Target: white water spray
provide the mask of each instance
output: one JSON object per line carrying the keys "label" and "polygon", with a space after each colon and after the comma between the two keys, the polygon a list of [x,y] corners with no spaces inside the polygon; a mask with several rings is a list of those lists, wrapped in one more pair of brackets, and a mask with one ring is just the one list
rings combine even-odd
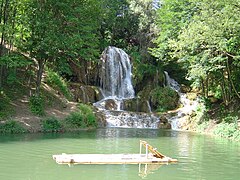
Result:
{"label": "white water spray", "polygon": [[168,119],[171,124],[172,129],[176,130],[179,129],[180,123],[181,120],[184,119],[185,116],[190,114],[195,110],[196,110],[198,104],[198,100],[193,101],[187,98],[187,94],[181,92],[181,89],[179,84],[173,79],[169,76],[168,72],[164,71],[165,76],[166,80],[166,85],[173,89],[174,90],[179,94],[180,98],[180,102],[182,106],[182,107],[177,110],[175,115]]}

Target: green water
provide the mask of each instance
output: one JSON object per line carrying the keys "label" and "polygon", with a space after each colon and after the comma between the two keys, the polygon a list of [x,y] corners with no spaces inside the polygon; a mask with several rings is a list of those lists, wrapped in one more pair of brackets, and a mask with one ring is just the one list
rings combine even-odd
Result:
{"label": "green water", "polygon": [[[105,129],[101,129],[68,134],[30,134],[24,135],[0,136],[0,180],[75,180],[79,179],[86,180],[90,179],[103,180],[120,180],[149,179],[176,180],[181,179],[185,180],[189,179],[194,180],[236,180],[240,178],[240,144],[217,138],[185,132],[181,132],[166,130],[121,129],[109,128]],[[140,165],[75,165],[70,167],[67,165],[58,165],[52,158],[52,154],[69,153],[138,153],[139,149],[139,140],[146,140],[164,154],[168,156],[179,160],[178,164],[173,164],[158,166]]]}

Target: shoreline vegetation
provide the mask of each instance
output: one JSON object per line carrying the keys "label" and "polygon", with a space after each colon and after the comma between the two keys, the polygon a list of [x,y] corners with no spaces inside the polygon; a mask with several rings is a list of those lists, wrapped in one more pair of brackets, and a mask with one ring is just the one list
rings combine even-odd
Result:
{"label": "shoreline vegetation", "polygon": [[[86,130],[98,128],[99,123],[91,105],[90,105],[69,101],[59,92],[51,88],[45,84],[45,96],[41,96],[44,100],[35,99],[32,103],[30,98],[28,98],[24,95],[19,99],[1,98],[2,102],[9,105],[9,107],[6,106],[5,112],[1,110],[1,117],[5,117],[4,121],[0,121],[0,134],[36,133],[54,133],[75,132],[81,130]],[[190,131],[229,139],[235,141],[240,141],[240,133],[238,116],[234,115],[234,110],[231,115],[223,110],[215,109],[211,110],[207,110],[205,103],[201,103],[193,116],[189,118],[186,125],[179,129],[181,131]],[[40,103],[45,101],[45,107]],[[50,99],[53,102],[46,102]],[[20,98],[22,94],[18,94]],[[47,100],[46,97],[50,98]]]}

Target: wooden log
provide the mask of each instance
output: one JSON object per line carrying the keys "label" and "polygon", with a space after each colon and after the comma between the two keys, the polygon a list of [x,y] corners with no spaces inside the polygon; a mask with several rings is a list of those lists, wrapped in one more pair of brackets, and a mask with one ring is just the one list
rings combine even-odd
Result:
{"label": "wooden log", "polygon": [[147,158],[144,154],[69,154],[53,155],[53,159],[59,164],[142,164],[140,163],[149,164],[155,163],[162,164],[166,164],[174,162],[177,162],[177,160],[165,156],[164,158],[157,158],[151,153],[149,153]]}
{"label": "wooden log", "polygon": [[[66,154],[64,153],[60,155],[53,155],[53,159],[59,164],[151,164],[155,163],[160,164],[165,164],[177,162],[177,159],[173,159],[164,155],[159,152],[145,141],[140,140],[140,154]],[[142,145],[146,147],[146,154],[141,154],[141,151]]]}

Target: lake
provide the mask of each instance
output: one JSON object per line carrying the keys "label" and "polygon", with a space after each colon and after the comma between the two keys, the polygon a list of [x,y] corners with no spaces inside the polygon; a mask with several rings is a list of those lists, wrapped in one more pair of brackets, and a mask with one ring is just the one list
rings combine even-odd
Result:
{"label": "lake", "polygon": [[[171,180],[176,180],[180,179],[185,180],[232,180],[239,179],[240,175],[240,143],[234,142],[224,139],[194,133],[168,130],[138,129],[104,128],[100,129],[71,133],[57,134],[33,134],[11,135],[0,135],[0,179],[7,180],[74,180],[78,179],[89,180],[113,180],[156,179]],[[147,165],[143,164],[139,165],[77,165],[70,166],[57,164],[52,158],[52,154],[71,153],[139,153],[139,140],[145,140],[159,151],[167,156],[178,159],[179,163],[164,165]]]}

